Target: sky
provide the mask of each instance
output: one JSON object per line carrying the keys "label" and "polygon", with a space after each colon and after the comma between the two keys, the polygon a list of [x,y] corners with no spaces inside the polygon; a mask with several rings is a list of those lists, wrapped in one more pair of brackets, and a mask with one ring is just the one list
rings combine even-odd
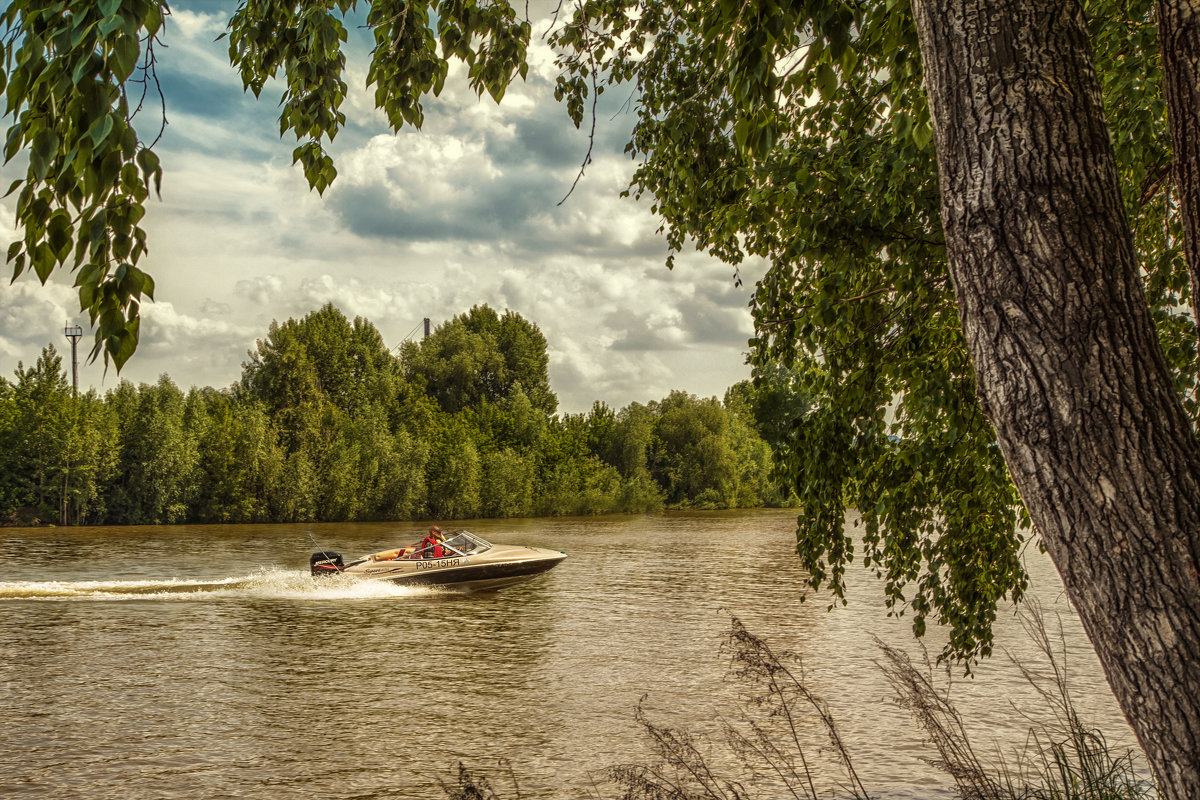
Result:
{"label": "sky", "polygon": [[[664,397],[671,389],[720,398],[728,386],[750,376],[744,359],[752,329],[748,303],[762,265],[741,264],[742,287],[735,286],[734,267],[688,249],[666,269],[667,246],[648,202],[619,197],[635,167],[623,150],[635,119],[620,97],[599,113],[592,165],[562,205],[588,149],[587,134],[576,130],[553,97],[554,55],[541,41],[531,46],[528,80],[512,85],[500,106],[470,91],[461,65],[454,65],[442,95],[426,102],[424,127],[391,133],[365,84],[370,32],[348,23],[346,125],[330,148],[340,175],[323,197],[309,190],[299,167],[290,164],[294,140],[278,137],[279,85],[268,85],[257,102],[228,62],[226,42],[216,42],[234,8],[233,2],[172,2],[158,71],[166,97],[167,127],[156,149],[164,169],[161,201],[151,197],[144,221],[151,249],[139,265],[156,279],[155,302],[143,304],[140,348],[121,372],[85,360],[92,341],[86,314],[80,314],[71,274],[62,269],[43,287],[32,274],[0,286],[0,375],[11,378],[19,362],[31,364],[48,343],[70,358],[64,324],[81,324],[80,387],[107,391],[122,379],[152,383],[165,373],[179,386],[230,386],[273,320],[298,319],[331,301],[348,316],[371,320],[391,348],[420,335],[424,317],[436,326],[481,304],[518,313],[538,326],[548,341],[550,382],[564,412],[584,412],[597,400],[616,408]],[[0,237],[14,240],[14,196],[0,200]],[[144,138],[159,128],[159,117],[146,111],[136,122]],[[15,161],[0,173],[6,184],[24,171]],[[535,39],[548,28],[549,17],[534,17]]]}

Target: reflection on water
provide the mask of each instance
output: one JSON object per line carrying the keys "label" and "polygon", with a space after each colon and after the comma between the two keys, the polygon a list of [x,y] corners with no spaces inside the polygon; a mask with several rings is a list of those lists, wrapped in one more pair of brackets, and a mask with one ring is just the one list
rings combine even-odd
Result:
{"label": "reflection on water", "polygon": [[[824,602],[799,603],[804,578],[791,553],[793,515],[788,512],[718,512],[630,517],[475,522],[471,527],[490,540],[563,549],[572,556],[548,574],[496,593],[465,595],[339,579],[316,582],[307,575],[308,535],[351,556],[412,540],[418,527],[404,524],[0,530],[6,569],[0,587],[0,685],[3,689],[0,795],[7,797],[161,798],[357,798],[438,797],[437,781],[460,761],[484,768],[509,759],[526,798],[584,797],[598,770],[646,755],[632,712],[643,694],[651,717],[701,731],[717,729],[719,717],[736,716],[740,687],[726,682],[718,645],[732,612],[775,647],[800,652],[813,689],[828,700],[869,790],[888,798],[950,796],[946,782],[921,761],[921,740],[877,669],[871,634],[912,651],[906,620],[887,619],[877,585],[867,579],[851,583],[849,606],[826,613]],[[1036,696],[1000,655],[955,690],[986,743],[993,734],[1020,743],[1028,723],[1013,713],[1010,701],[1037,713]],[[1049,564],[1039,557],[1030,567],[1044,605],[1065,615],[1069,666],[1081,710],[1117,738],[1128,735]],[[1010,615],[998,622],[998,644],[1030,658],[1030,646]]]}

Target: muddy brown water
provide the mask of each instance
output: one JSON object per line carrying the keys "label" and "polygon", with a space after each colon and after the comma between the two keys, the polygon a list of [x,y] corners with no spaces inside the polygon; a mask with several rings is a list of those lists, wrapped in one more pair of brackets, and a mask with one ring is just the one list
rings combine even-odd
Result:
{"label": "muddy brown water", "polygon": [[[949,781],[922,760],[932,755],[878,668],[873,635],[916,654],[907,619],[888,619],[877,583],[852,572],[848,606],[828,610],[822,596],[800,603],[804,577],[791,552],[795,516],[786,510],[558,519],[491,520],[460,524],[493,541],[561,548],[570,557],[550,573],[499,592],[463,596],[370,583],[318,582],[308,576],[309,536],[350,556],[394,546],[417,537],[418,523],[0,530],[5,566],[0,588],[0,742],[0,796],[8,798],[315,799],[437,798],[459,762],[488,773],[502,797],[516,797],[505,776],[510,768],[523,799],[619,796],[603,771],[616,764],[647,760],[650,751],[633,713],[641,701],[649,719],[711,736],[738,717],[744,686],[731,679],[719,645],[733,614],[776,649],[798,653],[811,689],[828,702],[867,789],[880,798],[951,797]],[[1037,664],[1037,652],[1009,610],[997,623],[997,655],[953,688],[981,753],[1012,752],[1045,707],[1003,653]],[[1037,553],[1029,556],[1035,594],[1054,620],[1060,618],[1073,696],[1082,714],[1120,744],[1132,741],[1051,565]],[[808,719],[802,725],[818,761],[826,740]],[[719,744],[711,744],[714,761],[728,767]],[[935,631],[927,643],[935,653],[942,643]]]}

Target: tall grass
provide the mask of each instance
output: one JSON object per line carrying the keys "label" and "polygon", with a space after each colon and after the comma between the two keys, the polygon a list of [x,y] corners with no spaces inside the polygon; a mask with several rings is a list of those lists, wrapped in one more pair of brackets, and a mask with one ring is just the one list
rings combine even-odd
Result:
{"label": "tall grass", "polygon": [[1009,796],[1034,800],[1150,800],[1158,795],[1148,776],[1150,771],[1137,752],[1128,748],[1113,751],[1101,730],[1085,726],[1072,704],[1065,666],[1066,645],[1060,621],[1058,626],[1057,647],[1051,636],[1041,608],[1037,603],[1029,603],[1020,618],[1025,631],[1045,657],[1050,672],[1037,673],[1015,658],[1011,659],[1030,685],[1038,691],[1046,706],[1054,710],[1055,724],[1032,727],[1023,763],[1025,776],[1019,789],[1014,789],[1009,781]]}
{"label": "tall grass", "polygon": [[[747,688],[747,702],[736,722],[724,721],[719,736],[706,737],[650,720],[640,702],[634,714],[645,735],[650,752],[646,759],[609,768],[602,775],[620,800],[835,800],[871,800],[827,704],[807,686],[802,660],[794,652],[777,652],[734,617],[721,647],[730,664],[729,676]],[[875,640],[883,656],[878,663],[896,692],[896,702],[910,713],[936,753],[924,761],[949,776],[962,800],[1156,800],[1158,795],[1137,752],[1111,748],[1101,732],[1084,724],[1072,704],[1065,667],[1065,644],[1060,623],[1056,646],[1040,607],[1030,603],[1020,618],[1025,629],[1047,664],[1035,669],[1009,656],[1049,710],[1051,722],[1032,722],[1028,735],[1010,760],[997,753],[991,765],[979,756],[962,717],[950,698],[950,670],[935,666],[924,651],[917,663],[905,652]],[[521,795],[509,769],[514,795],[502,799],[485,780],[460,764],[457,783],[442,786],[450,800],[516,800]],[[811,742],[813,728],[821,732],[820,743]],[[591,793],[598,799],[604,796],[595,785]]]}
{"label": "tall grass", "polygon": [[[639,705],[635,716],[647,736],[654,757],[650,761],[615,766],[606,773],[610,781],[620,787],[622,800],[746,800],[759,797],[788,797],[815,800],[824,793],[823,781],[835,777],[845,796],[861,800],[869,799],[826,703],[807,688],[800,659],[790,652],[775,653],[766,642],[751,633],[735,617],[721,649],[730,659],[730,674],[750,688],[749,711],[738,724],[727,722],[722,726],[728,758],[716,758],[721,767],[714,767],[709,744],[683,730],[654,724]],[[820,751],[806,742],[801,730],[807,715],[815,716],[830,745]]]}
{"label": "tall grass", "polygon": [[1011,765],[997,754],[997,763],[989,767],[975,752],[960,714],[949,697],[949,681],[935,683],[935,671],[926,656],[918,669],[908,654],[877,641],[884,658],[881,666],[897,694],[897,703],[910,712],[939,754],[928,762],[950,775],[964,800],[1152,800],[1158,796],[1146,769],[1132,749],[1112,749],[1100,730],[1086,726],[1073,706],[1065,665],[1065,641],[1059,624],[1056,646],[1040,606],[1029,602],[1019,618],[1027,634],[1044,658],[1046,667],[1037,670],[1009,655],[1011,661],[1043,701],[1043,710],[1051,711],[1051,722],[1031,723],[1026,742],[1018,749]]}
{"label": "tall grass", "polygon": [[521,795],[516,778],[508,761],[501,759],[500,765],[512,787],[512,795],[499,795],[492,787],[487,777],[479,772],[473,772],[460,762],[457,766],[457,775],[451,783],[439,777],[438,782],[448,800],[520,800]]}

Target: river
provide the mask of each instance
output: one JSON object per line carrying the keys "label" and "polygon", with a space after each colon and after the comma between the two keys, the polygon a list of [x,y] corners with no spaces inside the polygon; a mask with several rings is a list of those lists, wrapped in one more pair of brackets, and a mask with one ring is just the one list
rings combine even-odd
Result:
{"label": "river", "polygon": [[[501,797],[516,798],[501,764],[506,760],[525,800],[619,795],[602,772],[614,764],[648,760],[649,748],[634,715],[640,701],[651,721],[716,735],[720,720],[737,720],[744,687],[726,676],[730,663],[718,650],[733,614],[774,648],[799,654],[810,689],[827,701],[867,789],[876,797],[899,800],[953,796],[947,779],[921,759],[933,755],[876,665],[880,655],[872,636],[916,654],[907,619],[888,618],[877,582],[852,571],[847,606],[827,611],[823,596],[800,603],[804,577],[792,553],[794,513],[772,510],[456,523],[498,543],[530,544],[564,550],[570,557],[551,572],[497,593],[461,595],[367,583],[317,583],[307,575],[308,537],[350,556],[410,541],[422,530],[416,523],[1,529],[5,570],[0,586],[0,678],[4,707],[0,722],[0,796],[8,798],[350,800],[444,797],[436,781],[449,780],[458,761],[489,774]],[[1003,652],[1039,664],[1035,649],[1010,610],[997,623],[997,653],[966,680],[956,673],[954,694],[985,757],[997,746],[1009,757],[1044,706]],[[1132,740],[1048,559],[1030,550],[1033,591],[1055,625],[1060,617],[1074,701],[1084,717],[1121,744]],[[927,645],[936,653],[942,642],[932,630]],[[810,724],[815,749],[824,739]]]}

